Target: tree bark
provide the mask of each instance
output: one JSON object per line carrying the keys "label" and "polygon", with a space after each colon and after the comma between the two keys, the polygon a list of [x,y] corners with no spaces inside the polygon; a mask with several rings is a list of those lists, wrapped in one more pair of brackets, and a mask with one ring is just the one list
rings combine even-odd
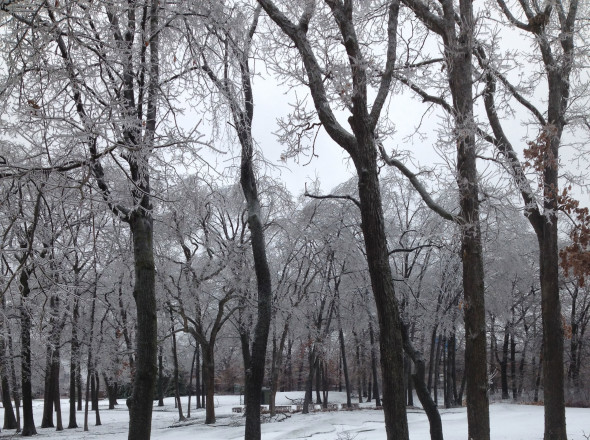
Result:
{"label": "tree bark", "polygon": [[205,424],[213,424],[216,420],[214,404],[214,393],[215,387],[214,378],[215,372],[214,349],[212,343],[207,345],[203,345],[203,379],[205,390],[205,407],[206,411]]}

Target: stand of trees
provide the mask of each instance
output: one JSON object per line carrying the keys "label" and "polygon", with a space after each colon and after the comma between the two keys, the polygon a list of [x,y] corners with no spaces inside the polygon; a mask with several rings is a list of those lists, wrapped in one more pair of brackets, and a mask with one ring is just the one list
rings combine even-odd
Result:
{"label": "stand of trees", "polygon": [[[188,2],[129,1],[19,2],[0,2],[0,302],[0,376],[5,429],[18,429],[25,437],[36,434],[31,399],[43,395],[44,409],[40,426],[64,429],[60,396],[69,395],[69,428],[78,427],[77,413],[85,399],[84,429],[89,430],[89,412],[100,425],[98,398],[103,388],[113,409],[125,397],[130,411],[129,439],[150,439],[153,400],[174,394],[180,419],[186,418],[179,395],[193,393],[207,423],[215,423],[214,394],[245,386],[246,416],[245,438],[260,439],[260,388],[271,388],[271,414],[278,390],[306,390],[305,411],[313,404],[328,405],[331,390],[345,391],[349,408],[355,399],[383,406],[388,438],[408,439],[406,408],[417,394],[429,416],[432,439],[443,439],[438,406],[467,405],[470,438],[489,439],[488,398],[545,402],[545,439],[566,440],[565,404],[587,404],[590,293],[587,286],[590,224],[589,210],[574,198],[575,171],[559,151],[570,144],[581,160],[588,127],[583,41],[587,33],[588,6],[575,0],[520,1],[518,11],[502,0],[490,1],[485,13],[470,1],[381,0],[369,3],[349,0]],[[257,80],[289,85],[297,94],[290,114],[278,122],[277,133],[285,161],[319,153],[318,136],[327,135],[350,159],[355,176],[323,195],[315,183],[298,200],[271,174],[257,143],[256,120],[269,117],[256,112]],[[424,146],[435,145],[443,160],[425,171],[412,161],[414,151],[402,151],[395,124],[414,124]],[[418,97],[441,122],[437,129],[411,114],[396,120],[409,95]],[[496,27],[532,40],[529,61],[501,39]],[[515,115],[527,124],[526,138],[509,124]],[[224,150],[236,154],[225,166],[216,164]]]}

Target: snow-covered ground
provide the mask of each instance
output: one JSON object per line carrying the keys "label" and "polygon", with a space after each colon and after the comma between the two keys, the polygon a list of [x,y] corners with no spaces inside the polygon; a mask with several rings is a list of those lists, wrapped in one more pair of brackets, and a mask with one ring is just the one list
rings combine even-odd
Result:
{"label": "snow-covered ground", "polygon": [[[353,411],[316,412],[305,415],[298,413],[289,415],[276,421],[262,424],[263,440],[303,439],[311,438],[315,440],[381,440],[386,438],[382,411],[369,408]],[[244,416],[232,413],[232,407],[240,405],[240,396],[217,396],[216,401],[217,424],[204,426],[204,411],[192,409],[190,421],[178,423],[178,413],[174,406],[173,399],[166,399],[166,407],[154,407],[152,430],[152,439],[161,440],[226,440],[243,438]],[[543,408],[539,406],[521,405],[505,403],[495,403],[490,406],[491,420],[491,437],[495,440],[535,440],[543,438]],[[116,410],[109,410],[105,400],[100,406],[101,426],[94,426],[94,413],[89,414],[89,431],[85,432],[80,428],[56,432],[54,428],[37,429],[39,436],[45,439],[83,439],[126,440],[127,434],[128,414],[123,400]],[[457,408],[448,410],[441,410],[445,440],[465,440],[467,436],[466,408]],[[567,408],[568,438],[572,440],[590,440],[590,409]],[[408,415],[411,440],[426,440],[430,438],[427,418],[421,410],[410,409]],[[290,404],[289,398],[301,398],[302,393],[290,392],[277,395],[277,404]],[[35,401],[35,422],[40,424],[42,412],[42,401]],[[330,393],[330,402],[344,402],[346,396],[342,393]],[[16,437],[14,430],[0,433],[0,438]],[[63,401],[64,418],[67,424],[68,402]],[[83,412],[78,412],[78,424],[83,424]],[[186,415],[186,399],[183,409]]]}

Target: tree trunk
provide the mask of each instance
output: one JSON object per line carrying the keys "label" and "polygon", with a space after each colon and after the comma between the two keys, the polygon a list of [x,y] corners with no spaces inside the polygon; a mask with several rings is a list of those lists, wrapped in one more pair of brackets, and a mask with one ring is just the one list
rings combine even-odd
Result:
{"label": "tree trunk", "polygon": [[315,363],[315,380],[316,404],[322,404],[322,400],[320,392],[321,390],[321,360],[317,359]]}
{"label": "tree trunk", "polygon": [[179,372],[177,352],[176,334],[174,326],[173,315],[173,311],[171,305],[169,305],[169,311],[171,323],[172,347],[172,352],[174,369],[173,373],[174,377],[175,393],[176,406],[178,410],[179,417],[179,421],[184,421],[186,420],[183,413],[181,400],[180,395]]}
{"label": "tree trunk", "polygon": [[402,333],[404,344],[404,349],[406,353],[412,360],[415,366],[415,374],[412,375],[413,382],[416,390],[416,393],[429,420],[431,440],[443,440],[442,422],[438,410],[437,405],[432,398],[430,393],[424,380],[425,376],[425,362],[422,356],[422,353],[415,350],[414,349],[406,329],[404,328]]}
{"label": "tree trunk", "polygon": [[[194,352],[193,353],[193,357],[191,361],[191,367],[189,377],[188,395],[187,410],[187,418],[191,418],[191,402],[193,391],[193,376],[195,369],[194,367],[198,349],[198,345],[197,345]],[[197,372],[198,370],[198,365],[197,367]]]}
{"label": "tree trunk", "polygon": [[440,359],[442,343],[442,334],[438,334],[437,341],[436,353],[433,372],[434,376],[433,387],[434,397],[434,401],[438,406],[438,391],[439,375]]}
{"label": "tree trunk", "polygon": [[56,431],[64,431],[63,424],[62,413],[61,408],[59,372],[61,363],[60,362],[60,358],[59,347],[57,347],[54,354],[54,360],[52,368],[52,374],[54,377],[53,383],[54,387],[53,393],[54,399],[54,404],[56,415]]}
{"label": "tree trunk", "polygon": [[11,398],[9,379],[9,366],[7,358],[6,335],[8,332],[5,333],[6,322],[5,317],[5,300],[4,295],[0,301],[2,307],[0,319],[0,373],[2,393],[2,405],[4,408],[4,414],[3,429],[17,429],[18,427]]}
{"label": "tree trunk", "polygon": [[95,407],[95,426],[100,426],[101,424],[99,405],[100,382],[98,370],[97,372],[95,365],[93,368],[93,376],[92,383],[94,384],[93,403]]}
{"label": "tree trunk", "polygon": [[516,345],[514,337],[514,332],[512,329],[510,336],[510,352],[511,374],[511,380],[513,399],[516,400],[518,396],[517,395],[517,388],[516,365]]}
{"label": "tree trunk", "polygon": [[91,411],[95,411],[97,407],[97,401],[96,397],[97,393],[96,387],[96,383],[94,379],[94,371],[90,369],[88,370],[91,371],[90,380],[90,404],[91,402],[90,409]]}
{"label": "tree trunk", "polygon": [[346,403],[348,408],[352,408],[351,393],[351,386],[349,377],[345,346],[344,340],[344,336],[342,328],[340,328],[339,331],[340,350],[341,354],[341,359],[342,367],[344,375],[346,391],[347,403]]}
{"label": "tree trunk", "polygon": [[50,343],[46,348],[46,360],[44,386],[44,401],[42,421],[41,424],[41,428],[54,427],[53,418],[53,407],[55,399],[53,392],[55,389],[53,382],[54,379],[53,374],[53,365],[52,358],[53,350]]}
{"label": "tree trunk", "polygon": [[202,408],[202,404],[201,397],[202,393],[201,388],[201,371],[202,373],[201,362],[200,347],[197,341],[195,349],[196,357],[196,379],[195,383],[196,393],[196,409]]}
{"label": "tree trunk", "polygon": [[431,335],[430,349],[428,374],[427,387],[429,394],[432,390],[433,378],[433,373],[435,368],[436,362],[436,355],[438,344],[437,334],[438,330],[438,326],[439,325],[435,324],[432,330]]}
{"label": "tree trunk", "polygon": [[11,379],[13,394],[13,399],[15,408],[16,416],[17,428],[17,432],[21,432],[21,424],[20,409],[21,395],[19,391],[15,365],[14,363],[15,355],[13,347],[12,335],[11,332],[10,327],[7,327],[8,339],[8,348],[10,359],[10,367]]}
{"label": "tree trunk", "polygon": [[215,373],[214,354],[214,346],[210,344],[203,347],[203,381],[205,386],[206,396],[206,400],[205,407],[206,411],[205,424],[212,424],[216,422],[214,403],[214,392],[215,388],[214,377]]}
{"label": "tree trunk", "polygon": [[461,25],[457,36],[455,29],[456,23],[454,15],[444,22],[447,27],[444,38],[445,52],[448,64],[448,76],[455,112],[455,133],[457,133],[457,174],[462,222],[461,249],[463,272],[465,340],[465,367],[467,378],[467,403],[468,437],[479,440],[490,440],[489,405],[487,392],[486,331],[484,290],[484,274],[479,213],[479,188],[476,161],[476,152],[473,92],[473,76],[472,59],[474,39],[474,28],[473,6],[471,0],[459,0],[459,11]]}
{"label": "tree trunk", "polygon": [[[373,398],[374,396],[376,406],[378,407],[382,406],[380,397],[377,366],[377,356],[374,344],[374,333],[372,324],[369,320],[369,331],[371,351],[371,362],[373,381]],[[411,387],[408,387],[409,391],[409,395],[411,395]]]}
{"label": "tree trunk", "polygon": [[[70,355],[70,372],[69,395],[69,418],[68,429],[78,428],[76,417],[76,380],[79,374],[80,356],[80,350],[77,332],[79,313],[79,299],[76,295],[74,299],[71,328],[71,339],[70,344],[71,348]],[[76,280],[77,278],[77,271],[76,273]]]}
{"label": "tree trunk", "polygon": [[34,422],[32,403],[33,397],[32,393],[31,372],[31,317],[30,312],[27,308],[27,299],[30,293],[29,282],[29,274],[28,270],[25,266],[21,271],[20,276],[20,292],[22,297],[20,310],[21,326],[21,375],[23,408],[23,419],[22,436],[31,436],[37,434]]}
{"label": "tree trunk", "polygon": [[158,407],[164,407],[164,392],[163,361],[163,350],[162,346],[159,347],[158,362],[158,382],[157,386],[158,398]]}
{"label": "tree trunk", "polygon": [[[558,256],[557,205],[556,200],[549,200],[545,199],[545,205],[546,215],[542,217],[544,222],[543,235],[540,239],[540,245],[541,300],[543,324],[543,380],[545,419],[545,427],[544,440],[567,440],[565,412],[563,352],[564,347],[563,338],[563,330],[561,320],[561,306],[559,292],[559,277]],[[554,185],[552,191],[557,191],[557,170],[552,168],[545,171],[545,185]],[[558,156],[555,152],[555,161]]]}
{"label": "tree trunk", "polygon": [[509,336],[508,326],[506,326],[504,336],[502,352],[502,359],[500,360],[501,374],[502,399],[508,399],[509,397],[507,368],[508,360]]}
{"label": "tree trunk", "polygon": [[13,406],[11,401],[10,390],[9,384],[8,377],[2,374],[2,404],[4,408],[4,416],[3,429],[16,429],[18,425],[16,420]]}
{"label": "tree trunk", "polygon": [[[133,237],[135,265],[135,285],[133,294],[137,310],[137,331],[136,342],[137,346],[136,365],[132,395],[127,401],[130,414],[129,431],[128,440],[142,440],[150,438],[153,400],[157,379],[157,331],[155,283],[155,267],[153,253],[153,220],[150,214],[137,210],[132,216],[130,224]],[[153,42],[149,45],[153,47]]]}
{"label": "tree trunk", "polygon": [[312,404],[312,393],[313,379],[315,368],[315,364],[316,362],[314,354],[314,349],[311,347],[309,347],[309,353],[308,357],[309,361],[309,366],[308,377],[306,383],[306,390],[304,400],[302,414],[309,414],[309,405]]}
{"label": "tree trunk", "polygon": [[113,410],[118,405],[117,398],[119,387],[119,383],[115,380],[109,380],[106,374],[103,374],[103,378],[107,392],[109,404],[109,410]]}

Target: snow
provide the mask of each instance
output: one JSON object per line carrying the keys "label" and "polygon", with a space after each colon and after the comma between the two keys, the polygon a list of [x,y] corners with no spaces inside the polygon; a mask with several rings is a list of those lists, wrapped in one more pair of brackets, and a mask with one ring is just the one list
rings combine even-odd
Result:
{"label": "snow", "polygon": [[[374,404],[363,404],[361,410],[347,411],[315,412],[305,415],[298,413],[280,416],[274,421],[262,424],[262,439],[267,440],[300,439],[327,440],[381,440],[386,438],[382,411],[371,409]],[[159,440],[198,440],[242,439],[244,434],[244,415],[232,413],[232,408],[240,405],[240,396],[216,396],[217,424],[204,426],[204,410],[191,409],[191,418],[186,422],[178,423],[178,414],[172,398],[166,399],[164,407],[153,407],[152,439]],[[490,405],[491,427],[491,438],[495,440],[535,440],[543,438],[543,407],[506,403],[495,403]],[[85,439],[120,440],[127,439],[128,412],[122,400],[116,410],[108,410],[108,401],[100,401],[101,426],[94,426],[94,413],[89,413],[89,431],[85,432],[80,428],[56,432],[54,428],[37,428],[38,436],[48,440],[59,439]],[[441,409],[445,440],[465,440],[467,436],[466,408]],[[569,407],[566,411],[568,440],[588,440],[590,436],[590,409]],[[420,409],[407,409],[411,440],[430,440],[427,417]],[[286,405],[291,403],[288,399],[301,398],[303,393],[295,392],[277,394],[277,405]],[[42,401],[34,401],[35,423],[40,423],[42,412]],[[345,402],[345,394],[332,392],[329,397],[332,403]],[[67,425],[69,403],[64,399],[62,406],[64,420]],[[14,437],[14,430],[0,433],[0,438]],[[83,412],[77,412],[77,423],[83,426]],[[182,406],[186,414],[186,397]],[[196,401],[192,398],[193,407]]]}

